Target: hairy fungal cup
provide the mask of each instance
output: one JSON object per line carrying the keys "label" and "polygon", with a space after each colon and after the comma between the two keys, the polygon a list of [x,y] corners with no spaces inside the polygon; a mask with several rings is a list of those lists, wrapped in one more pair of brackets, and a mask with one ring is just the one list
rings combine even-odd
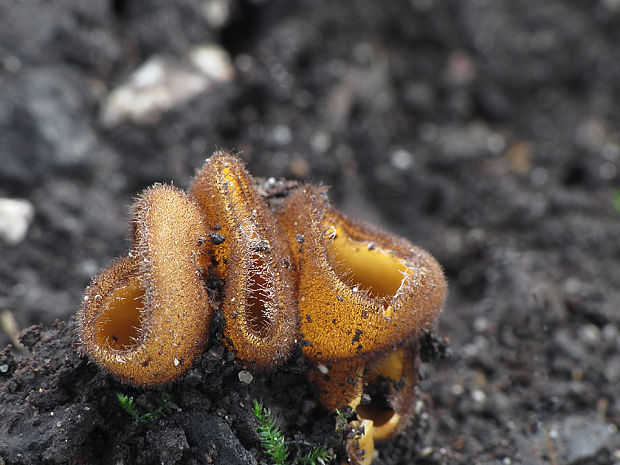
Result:
{"label": "hairy fungal cup", "polygon": [[259,194],[251,177],[240,160],[226,153],[221,152],[213,155],[199,172],[190,190],[190,196],[196,200],[206,214],[211,234],[220,238],[215,248],[216,265],[220,275],[225,277],[224,298],[222,306],[226,321],[225,337],[228,344],[236,353],[237,357],[248,364],[260,367],[268,367],[284,360],[288,356],[297,336],[296,280],[291,264],[291,252],[276,223],[276,219],[263,198]]}
{"label": "hairy fungal cup", "polygon": [[324,189],[308,186],[291,194],[282,207],[279,220],[286,232],[298,267],[299,281],[299,310],[302,334],[310,344],[304,347],[304,352],[310,359],[329,360],[360,357],[365,354],[375,354],[392,349],[404,341],[410,340],[421,330],[430,327],[442,308],[445,296],[446,284],[441,267],[429,253],[400,238],[375,228],[355,222],[330,207]]}
{"label": "hairy fungal cup", "polygon": [[[365,431],[364,443],[373,444],[372,439],[386,439],[403,428],[412,411],[416,377],[414,340],[422,331],[429,328],[443,307],[446,290],[446,283],[441,267],[429,253],[400,238],[375,228],[355,222],[331,207],[323,189],[309,186],[290,195],[281,208],[280,223],[287,234],[296,263],[299,277],[299,307],[301,336],[307,343],[303,348],[304,357],[313,365],[308,374],[319,390],[320,400],[327,409],[333,410],[346,405],[353,407],[361,418]],[[358,459],[358,463],[369,463],[371,453],[367,450]],[[370,393],[372,401],[365,405],[361,402],[363,393]]]}
{"label": "hairy fungal cup", "polygon": [[133,220],[135,239],[134,247],[127,256],[114,262],[95,279],[87,289],[79,316],[82,344],[87,354],[101,367],[123,381],[135,385],[152,386],[166,384],[180,377],[191,365],[193,358],[202,351],[207,340],[211,311],[207,292],[202,279],[206,252],[200,241],[207,233],[202,211],[181,190],[165,185],[156,185],[145,192],[134,206]]}

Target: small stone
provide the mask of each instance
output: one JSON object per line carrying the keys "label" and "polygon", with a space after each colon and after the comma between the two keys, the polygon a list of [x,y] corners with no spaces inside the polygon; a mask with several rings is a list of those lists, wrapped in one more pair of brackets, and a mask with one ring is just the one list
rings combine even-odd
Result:
{"label": "small stone", "polygon": [[292,139],[292,132],[289,126],[283,125],[276,125],[273,129],[272,133],[272,137],[275,142],[280,145],[284,145],[289,143]]}
{"label": "small stone", "polygon": [[0,371],[1,373],[5,373],[8,372],[9,366],[7,364],[4,364],[0,365]]}
{"label": "small stone", "polygon": [[600,343],[602,335],[600,329],[595,325],[591,324],[587,324],[579,328],[578,334],[580,339],[585,343],[589,345],[596,346]]}
{"label": "small stone", "polygon": [[486,402],[486,395],[484,391],[477,389],[476,389],[472,391],[472,397],[474,401],[480,404],[482,404]]}
{"label": "small stone", "polygon": [[[523,438],[518,441],[518,448],[530,451],[531,456],[540,456],[552,446],[558,458],[557,463],[572,465],[587,463],[592,463],[601,449],[614,445],[613,439],[618,435],[616,425],[593,418],[583,416],[571,415],[557,420],[545,426],[541,424],[538,432],[528,438]],[[536,464],[544,462],[536,461]]]}
{"label": "small stone", "polygon": [[0,198],[0,238],[8,245],[15,245],[22,241],[25,237],[34,217],[34,209],[32,205],[29,201],[21,199],[4,198]]}
{"label": "small stone", "polygon": [[195,47],[191,50],[188,57],[195,67],[200,71],[203,76],[207,78],[213,83],[224,83],[232,80],[235,73],[233,64],[226,50],[219,46],[214,44],[206,44]]}
{"label": "small stone", "polygon": [[317,365],[317,369],[323,374],[327,374],[329,372],[328,368],[324,365],[320,363]]}
{"label": "small stone", "polygon": [[234,75],[234,67],[226,51],[217,45],[205,44],[193,48],[186,57],[175,58],[160,56],[153,56],[144,63],[119,87],[113,90],[106,98],[102,107],[101,120],[102,124],[108,127],[113,126],[125,120],[129,120],[139,123],[157,122],[164,112],[189,100],[199,94],[214,91],[219,85],[231,81]]}
{"label": "small stone", "polygon": [[249,372],[245,370],[241,370],[238,374],[239,381],[245,384],[250,384],[253,380],[253,375]]}
{"label": "small stone", "polygon": [[458,396],[462,395],[464,393],[464,389],[462,385],[458,384],[455,384],[451,387],[451,391],[453,395]]}
{"label": "small stone", "polygon": [[391,163],[393,167],[400,171],[405,171],[413,167],[414,163],[414,159],[412,154],[408,151],[403,149],[398,149],[392,153],[391,158]]}
{"label": "small stone", "polygon": [[617,433],[615,425],[606,423],[596,420],[591,420],[583,417],[571,416],[558,425],[559,437],[563,444],[565,453],[566,463],[570,464],[578,462],[586,461],[593,458],[602,447]]}
{"label": "small stone", "polygon": [[420,457],[422,458],[429,457],[433,452],[434,451],[432,447],[425,447],[427,448],[423,448],[420,452]]}
{"label": "small stone", "polygon": [[489,330],[490,326],[490,322],[487,318],[483,317],[479,317],[474,320],[474,325],[473,323],[474,330],[478,333],[483,333]]}
{"label": "small stone", "polygon": [[230,2],[226,0],[207,0],[203,2],[203,12],[205,17],[210,25],[215,28],[220,28],[227,23],[230,17]]}
{"label": "small stone", "polygon": [[332,143],[332,139],[330,134],[324,131],[319,131],[312,136],[310,143],[313,151],[319,154],[325,153],[330,147]]}

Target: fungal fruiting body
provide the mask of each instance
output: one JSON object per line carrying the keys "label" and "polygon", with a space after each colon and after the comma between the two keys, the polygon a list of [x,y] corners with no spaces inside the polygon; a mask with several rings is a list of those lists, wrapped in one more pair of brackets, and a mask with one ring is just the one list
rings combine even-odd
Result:
{"label": "fungal fruiting body", "polygon": [[405,240],[379,230],[355,222],[332,209],[322,189],[310,186],[294,192],[284,203],[280,215],[280,223],[286,232],[298,267],[299,279],[299,308],[302,336],[310,343],[304,347],[304,354],[313,359],[326,360],[349,358],[390,350],[417,334],[421,329],[428,328],[443,307],[446,285],[441,267],[430,254]]}
{"label": "fungal fruiting body", "polygon": [[361,419],[351,422],[350,425],[354,434],[351,438],[346,441],[345,446],[347,453],[348,459],[346,463],[350,463],[354,465],[371,465],[373,458],[373,453],[375,449],[374,444],[374,440],[372,430],[373,420]]}
{"label": "fungal fruiting body", "polygon": [[372,461],[372,455],[374,448],[374,442],[388,439],[403,430],[412,416],[415,406],[415,386],[417,382],[417,347],[416,342],[402,346],[394,351],[389,351],[366,363],[363,379],[364,391],[368,398],[359,398],[352,401],[350,405],[355,411],[359,418],[357,425],[362,431],[346,444],[351,463],[362,465],[369,465]]}
{"label": "fungal fruiting body", "polygon": [[345,359],[322,363],[310,368],[308,372],[309,380],[316,384],[321,401],[325,408],[331,411],[335,411],[345,405],[353,408],[360,419],[350,423],[356,432],[355,436],[347,442],[347,450],[351,463],[362,465],[370,465],[375,441],[385,440],[403,430],[412,416],[415,404],[415,388],[417,381],[417,342],[412,342],[396,349],[367,360]]}
{"label": "fungal fruiting body", "polygon": [[[288,237],[299,274],[299,306],[301,337],[306,343],[303,347],[304,356],[313,366],[309,372],[310,379],[316,383],[322,404],[330,411],[343,406],[354,407],[365,432],[348,445],[350,459],[355,463],[370,464],[374,439],[385,439],[403,428],[411,414],[413,405],[417,354],[413,340],[423,330],[428,329],[443,307],[446,285],[441,267],[429,253],[396,236],[355,222],[338,212],[329,205],[324,189],[310,186],[298,190],[288,197],[280,209],[279,220]],[[362,405],[363,394],[369,394],[370,402]]]}
{"label": "fungal fruiting body", "polygon": [[291,265],[291,253],[287,242],[280,231],[274,215],[258,192],[251,177],[240,160],[224,152],[220,152],[213,155],[199,172],[190,190],[190,196],[196,200],[206,214],[211,235],[218,234],[220,239],[214,249],[217,271],[225,281],[222,309],[226,320],[225,339],[229,346],[235,351],[238,358],[250,365],[261,367],[271,366],[285,359],[296,341],[297,327],[297,316],[295,300],[296,288],[296,278]]}
{"label": "fungal fruiting body", "polygon": [[413,412],[415,396],[415,386],[417,382],[417,345],[412,343],[386,353],[367,363],[364,381],[366,385],[365,390],[370,395],[370,402],[366,403],[359,402],[354,407],[360,418],[372,421],[372,435],[375,440],[387,439],[403,428]]}
{"label": "fungal fruiting body", "polygon": [[375,440],[386,439],[404,427],[413,410],[417,377],[417,337],[433,323],[443,306],[447,286],[440,266],[429,253],[385,231],[355,222],[330,206],[324,188],[307,186],[291,192],[280,207],[276,218],[241,161],[225,152],[218,152],[207,160],[194,179],[188,195],[176,188],[158,184],[146,190],[133,207],[133,247],[126,257],[116,260],[88,286],[79,315],[80,337],[85,351],[98,365],[126,383],[145,386],[163,385],[179,378],[206,346],[212,312],[205,280],[216,276],[224,281],[220,305],[225,319],[224,340],[246,366],[265,369],[285,360],[300,335],[304,357],[310,366],[308,376],[317,387],[321,403],[331,411],[350,405],[357,413],[355,437],[346,444],[351,463],[370,465]]}
{"label": "fungal fruiting body", "polygon": [[134,246],[127,256],[114,262],[97,277],[87,289],[79,316],[81,341],[86,352],[97,364],[123,381],[135,385],[155,386],[168,383],[178,378],[189,368],[195,356],[202,352],[207,341],[211,309],[203,278],[204,267],[208,255],[202,242],[207,233],[205,221],[199,208],[181,191],[171,186],[157,185],[145,191],[133,208]]}

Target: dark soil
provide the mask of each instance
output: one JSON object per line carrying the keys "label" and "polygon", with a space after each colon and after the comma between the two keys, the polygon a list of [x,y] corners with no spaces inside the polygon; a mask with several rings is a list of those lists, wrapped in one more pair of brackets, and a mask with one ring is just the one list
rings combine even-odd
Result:
{"label": "dark soil", "polygon": [[[620,179],[620,4],[613,0],[520,1],[500,0],[323,1],[187,0],[180,1],[64,0],[49,2],[0,0],[0,196],[30,201],[35,217],[21,243],[0,245],[0,309],[22,329],[23,349],[8,347],[0,353],[0,464],[113,463],[246,464],[269,463],[259,446],[250,404],[256,397],[271,409],[288,439],[328,445],[333,452],[343,454],[335,417],[318,407],[298,351],[286,365],[272,372],[256,373],[250,385],[238,380],[241,368],[213,337],[209,348],[182,380],[159,393],[123,386],[80,356],[73,316],[91,276],[129,248],[127,219],[132,198],[155,180],[187,187],[197,166],[216,148],[238,149],[254,175],[329,184],[334,203],[353,216],[376,222],[431,251],[444,267],[449,281],[449,298],[427,353],[449,340],[448,359],[431,358],[420,366],[419,401],[415,419],[404,434],[379,446],[374,464],[620,464]],[[189,49],[202,43],[218,43],[233,61],[236,76],[139,121],[113,121],[103,116],[107,96],[148,59],[158,55],[183,66]],[[153,420],[134,420],[117,402],[117,393],[133,396],[141,414],[163,407],[163,414]],[[0,348],[12,341],[5,323]]]}

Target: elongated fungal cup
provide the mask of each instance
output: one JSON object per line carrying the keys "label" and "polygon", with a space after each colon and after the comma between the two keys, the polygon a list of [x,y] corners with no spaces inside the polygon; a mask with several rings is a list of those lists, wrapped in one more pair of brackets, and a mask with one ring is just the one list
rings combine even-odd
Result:
{"label": "elongated fungal cup", "polygon": [[194,357],[202,351],[207,341],[211,310],[206,289],[202,279],[204,263],[207,255],[200,240],[207,234],[202,212],[182,191],[169,186],[157,185],[146,190],[134,207],[135,245],[129,255],[114,262],[95,279],[87,290],[79,316],[81,342],[87,354],[101,367],[128,384],[151,386],[166,384],[178,378],[189,368]]}
{"label": "elongated fungal cup", "polygon": [[291,253],[287,242],[280,231],[275,217],[264,200],[257,191],[253,180],[239,159],[223,152],[213,155],[199,172],[190,190],[190,196],[196,200],[206,214],[211,234],[219,234],[224,241],[214,247],[218,273],[225,278],[225,297],[222,306],[226,321],[225,337],[228,344],[236,353],[237,357],[248,364],[260,367],[271,366],[287,358],[297,337],[296,278],[291,265]]}

